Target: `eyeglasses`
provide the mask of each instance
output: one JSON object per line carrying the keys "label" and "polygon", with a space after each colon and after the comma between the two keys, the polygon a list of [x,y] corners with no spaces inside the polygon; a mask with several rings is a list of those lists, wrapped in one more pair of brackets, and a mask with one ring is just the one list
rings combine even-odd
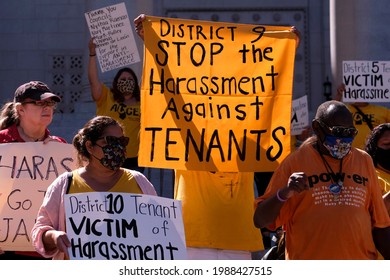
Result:
{"label": "eyeglasses", "polygon": [[109,136],[106,136],[98,138],[98,140],[101,139],[105,139],[105,140],[108,145],[117,144],[122,145],[120,146],[126,147],[128,145],[129,141],[129,137],[121,136],[122,137]]}
{"label": "eyeglasses", "polygon": [[319,120],[317,120],[319,124],[323,127],[326,127],[330,132],[332,136],[347,138],[351,138],[355,137],[358,133],[358,131],[356,128],[352,127],[348,127],[336,126],[330,127],[321,121]]}
{"label": "eyeglasses", "polygon": [[33,104],[40,107],[53,107],[57,105],[57,102],[52,100],[37,101],[33,100],[35,101],[26,101],[21,103],[24,104]]}

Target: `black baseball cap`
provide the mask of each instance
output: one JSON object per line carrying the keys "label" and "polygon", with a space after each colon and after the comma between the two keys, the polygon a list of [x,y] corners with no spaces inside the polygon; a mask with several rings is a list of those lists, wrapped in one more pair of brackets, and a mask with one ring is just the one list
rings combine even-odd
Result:
{"label": "black baseball cap", "polygon": [[58,95],[54,94],[46,84],[40,81],[31,81],[29,82],[24,84],[18,87],[15,92],[14,98],[14,102],[22,102],[26,100],[26,99],[30,99],[39,101],[40,100],[44,100],[48,98],[52,98],[55,101],[60,103],[61,99]]}

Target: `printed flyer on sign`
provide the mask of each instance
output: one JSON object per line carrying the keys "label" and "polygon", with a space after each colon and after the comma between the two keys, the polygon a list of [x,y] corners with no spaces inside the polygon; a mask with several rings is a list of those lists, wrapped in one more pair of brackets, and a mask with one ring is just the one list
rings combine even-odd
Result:
{"label": "printed flyer on sign", "polygon": [[342,67],[343,71],[343,82],[346,88],[342,100],[345,102],[367,102],[371,103],[378,102],[390,102],[390,61],[343,61]]}
{"label": "printed flyer on sign", "polygon": [[291,31],[291,27],[281,26],[265,26],[153,17],[147,16],[143,23],[145,38],[145,56],[141,94],[141,112],[148,112],[141,115],[141,139],[139,157],[139,164],[145,166],[186,170],[233,172],[238,171],[273,171],[290,152],[290,129],[293,71],[296,45],[296,34]]}
{"label": "printed flyer on sign", "polygon": [[94,42],[97,46],[96,51],[102,72],[108,71],[136,63],[140,61],[140,57],[134,38],[133,32],[130,23],[125,4],[124,2],[119,4],[110,6],[85,13],[85,17],[90,31],[91,37],[94,38]]}
{"label": "printed flyer on sign", "polygon": [[31,230],[33,226],[47,189],[52,182],[60,175],[75,168],[75,153],[72,145],[52,141],[46,144],[42,142],[10,143],[0,144],[0,176],[1,180],[0,191],[0,248],[5,251],[35,251],[31,243]]}
{"label": "printed flyer on sign", "polygon": [[72,245],[68,250],[70,259],[115,260],[179,260],[186,259],[186,247],[181,207],[181,201],[155,196],[126,193],[102,192],[67,194],[65,200],[66,222],[67,234]]}

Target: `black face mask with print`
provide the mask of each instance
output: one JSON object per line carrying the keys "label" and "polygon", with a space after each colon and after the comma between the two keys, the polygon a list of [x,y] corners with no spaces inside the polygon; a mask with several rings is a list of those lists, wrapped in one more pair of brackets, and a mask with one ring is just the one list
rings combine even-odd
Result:
{"label": "black face mask with print", "polygon": [[378,147],[376,151],[375,156],[376,161],[380,166],[384,168],[388,171],[390,172],[390,149],[388,149],[386,150]]}
{"label": "black face mask with print", "polygon": [[102,148],[102,150],[104,154],[103,158],[99,159],[96,156],[92,155],[97,159],[98,159],[103,166],[114,171],[118,170],[123,164],[126,159],[126,146],[125,146],[113,143],[115,144],[106,144],[105,146],[101,146],[97,144],[94,144]]}
{"label": "black face mask with print", "polygon": [[117,85],[118,90],[124,95],[127,95],[132,94],[135,88],[135,81],[133,80],[128,79],[124,80],[118,80]]}

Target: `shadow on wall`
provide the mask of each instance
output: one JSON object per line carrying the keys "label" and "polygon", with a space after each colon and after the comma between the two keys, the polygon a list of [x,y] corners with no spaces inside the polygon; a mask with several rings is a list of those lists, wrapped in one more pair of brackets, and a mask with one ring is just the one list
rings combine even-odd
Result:
{"label": "shadow on wall", "polygon": [[169,198],[173,198],[174,192],[174,170],[172,169],[168,169],[150,168],[146,167],[144,171],[145,175],[154,186],[158,195],[164,197]]}

